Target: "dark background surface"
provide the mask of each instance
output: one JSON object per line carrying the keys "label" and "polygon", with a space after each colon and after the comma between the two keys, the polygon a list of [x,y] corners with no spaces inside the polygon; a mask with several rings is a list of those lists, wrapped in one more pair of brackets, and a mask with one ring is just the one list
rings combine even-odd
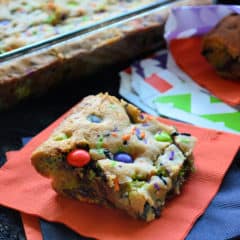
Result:
{"label": "dark background surface", "polygon": [[[113,95],[118,96],[119,81],[118,72],[126,67],[130,63],[125,63],[120,66],[116,66],[110,69],[105,69],[100,73],[85,79],[80,79],[74,83],[69,83],[52,90],[40,98],[29,100],[16,106],[10,110],[0,113],[0,167],[6,161],[5,156],[5,151],[15,150],[19,150],[22,146],[21,138],[34,136],[46,127],[79,101],[85,96],[92,94],[96,94],[100,92],[108,92]],[[0,240],[24,240],[25,238],[20,216],[17,212],[0,206]],[[231,4],[229,3],[239,4],[240,0],[233,1],[225,0],[217,2]]]}

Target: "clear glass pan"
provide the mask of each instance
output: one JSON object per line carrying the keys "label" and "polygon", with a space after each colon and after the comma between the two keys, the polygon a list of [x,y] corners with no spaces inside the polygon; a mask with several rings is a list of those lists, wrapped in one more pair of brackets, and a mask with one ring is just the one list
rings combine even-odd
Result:
{"label": "clear glass pan", "polygon": [[178,0],[157,0],[159,1],[154,1],[153,3],[143,6],[144,7],[139,7],[133,10],[128,11],[124,13],[119,14],[112,17],[107,18],[98,22],[92,23],[87,25],[65,33],[56,35],[52,37],[18,48],[4,53],[0,54],[0,62],[2,62],[6,60],[8,60],[17,56],[26,54],[35,50],[43,48],[47,46],[55,44],[64,41],[68,40],[77,36],[82,36],[87,33],[102,29],[117,23],[119,22],[122,23],[122,22],[137,16],[148,13],[148,14],[153,10],[160,7],[172,2],[176,2]]}

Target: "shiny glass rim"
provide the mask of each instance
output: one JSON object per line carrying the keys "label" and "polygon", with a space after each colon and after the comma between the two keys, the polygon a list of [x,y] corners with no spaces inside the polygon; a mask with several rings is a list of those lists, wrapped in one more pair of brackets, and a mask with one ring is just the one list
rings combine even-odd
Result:
{"label": "shiny glass rim", "polygon": [[160,0],[160,1],[143,6],[115,16],[106,19],[74,30],[45,39],[10,51],[0,54],[0,62],[3,62],[19,56],[20,56],[51,46],[77,37],[84,36],[85,34],[103,30],[110,27],[130,21],[134,18],[143,16],[149,14],[154,11],[171,3],[177,2],[177,0]]}

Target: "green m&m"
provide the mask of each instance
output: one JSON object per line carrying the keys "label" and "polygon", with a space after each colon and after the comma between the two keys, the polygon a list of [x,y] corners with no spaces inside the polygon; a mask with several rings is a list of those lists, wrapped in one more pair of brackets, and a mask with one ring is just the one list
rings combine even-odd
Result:
{"label": "green m&m", "polygon": [[161,142],[172,142],[172,138],[171,137],[167,132],[163,131],[159,132],[154,135],[155,140]]}

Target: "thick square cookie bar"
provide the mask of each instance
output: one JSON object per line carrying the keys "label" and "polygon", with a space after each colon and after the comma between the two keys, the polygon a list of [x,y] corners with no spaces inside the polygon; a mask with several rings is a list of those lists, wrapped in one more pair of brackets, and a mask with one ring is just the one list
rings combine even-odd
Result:
{"label": "thick square cookie bar", "polygon": [[101,93],[95,96],[88,96],[82,100],[53,132],[49,139],[36,149],[31,156],[32,163],[39,173],[52,179],[52,186],[59,193],[83,201],[121,209],[135,218],[150,221],[158,217],[167,199],[175,194],[179,194],[181,186],[193,168],[193,159],[192,154],[195,138],[188,134],[178,132],[176,128],[162,123],[156,118],[142,113],[139,109],[132,105],[107,94]]}

